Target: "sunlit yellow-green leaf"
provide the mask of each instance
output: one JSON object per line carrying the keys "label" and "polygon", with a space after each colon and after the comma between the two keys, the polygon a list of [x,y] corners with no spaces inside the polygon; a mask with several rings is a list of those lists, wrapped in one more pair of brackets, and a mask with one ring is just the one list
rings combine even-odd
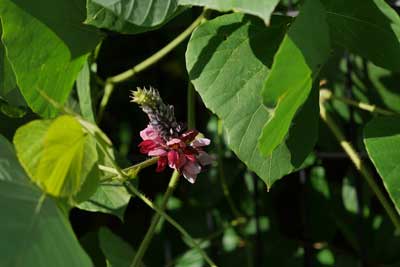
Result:
{"label": "sunlit yellow-green leaf", "polygon": [[59,117],[53,121],[34,121],[18,129],[14,138],[17,154],[23,166],[33,181],[39,185],[46,192],[54,196],[72,196],[78,192],[97,159],[97,154],[94,141],[90,135],[84,131],[80,123],[74,117],[65,115]]}

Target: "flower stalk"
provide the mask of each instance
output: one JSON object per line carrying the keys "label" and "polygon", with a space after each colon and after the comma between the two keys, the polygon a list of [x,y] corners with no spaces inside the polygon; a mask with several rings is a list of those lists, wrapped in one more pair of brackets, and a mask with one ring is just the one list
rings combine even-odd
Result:
{"label": "flower stalk", "polygon": [[[159,213],[155,213],[152,218],[151,223],[148,229],[144,238],[141,243],[137,252],[130,266],[133,267],[139,266],[150,244],[155,232],[156,228],[162,217]],[[166,208],[169,199],[172,195],[178,183],[180,175],[178,171],[175,170],[172,175],[168,185],[168,187],[162,198],[162,203],[160,209],[164,211]]]}

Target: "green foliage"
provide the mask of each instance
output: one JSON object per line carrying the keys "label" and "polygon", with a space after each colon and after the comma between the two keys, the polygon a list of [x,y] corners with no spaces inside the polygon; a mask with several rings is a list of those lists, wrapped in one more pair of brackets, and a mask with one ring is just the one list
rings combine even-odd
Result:
{"label": "green foliage", "polygon": [[[79,266],[114,267],[131,266],[135,256],[139,266],[202,266],[206,264],[222,266],[398,266],[400,262],[398,251],[400,223],[399,164],[400,152],[400,94],[398,87],[400,64],[400,10],[384,0],[213,0],[37,0],[0,0],[0,209],[0,266]],[[151,131],[140,132],[150,119],[129,101],[129,89],[151,85],[157,87],[168,105],[160,107],[160,114],[173,122],[173,113],[180,124],[186,116],[190,128],[195,128],[211,140],[211,145],[203,147],[213,158],[213,163],[203,169],[194,185],[181,180],[174,194],[176,175],[164,195],[168,172],[156,174],[152,165],[167,160],[167,169],[182,157],[154,149],[150,139],[136,146]],[[195,172],[197,165],[185,164],[201,158],[201,150],[192,143],[189,149],[180,143],[172,150],[181,152],[185,161],[182,173]],[[182,138],[179,126],[149,118],[180,133],[164,139]],[[148,149],[161,157],[146,160],[138,153]],[[370,169],[376,167],[385,187],[375,181],[379,176]],[[156,138],[157,146],[170,150],[173,145],[165,145]],[[147,205],[158,212],[152,220]],[[167,41],[171,42],[153,55],[149,55]],[[385,188],[396,206],[397,212],[386,195]],[[80,247],[74,233],[78,235],[85,250]],[[15,149],[9,142],[13,137]]]}
{"label": "green foliage", "polygon": [[[293,135],[287,142],[279,145],[269,157],[262,157],[257,142],[263,126],[271,116],[270,112],[264,108],[261,102],[258,89],[260,89],[268,71],[267,66],[271,65],[274,54],[284,34],[286,19],[278,17],[275,25],[273,20],[272,25],[266,28],[258,20],[239,14],[233,14],[219,17],[200,26],[194,33],[189,43],[186,55],[187,67],[191,80],[206,106],[214,112],[222,119],[227,136],[229,146],[246,165],[260,176],[269,187],[277,180],[300,166],[310,150],[305,153],[301,150],[312,149],[307,146],[298,146],[295,141],[298,136],[303,134],[301,128],[305,125],[301,122],[297,123],[298,127],[292,129]],[[312,113],[306,110],[304,115],[299,117],[300,122],[306,115],[310,115],[310,121],[316,131]],[[265,48],[263,40],[269,40],[269,47]],[[298,152],[291,157],[292,150]],[[313,105],[317,106],[315,101]]]}
{"label": "green foliage", "polygon": [[367,124],[364,133],[364,140],[369,156],[377,169],[383,181],[385,186],[398,210],[400,210],[400,196],[399,192],[400,184],[399,178],[400,172],[399,158],[400,158],[400,122],[399,118],[393,117],[377,117]]}
{"label": "green foliage", "polygon": [[392,8],[383,0],[374,0],[370,1],[356,0],[325,0],[321,2],[325,4],[327,15],[327,21],[330,27],[331,39],[335,45],[348,49],[353,52],[365,57],[377,65],[391,70],[400,71],[400,62],[396,59],[400,57],[400,45],[399,41],[400,33],[400,18]]}
{"label": "green foliage", "polygon": [[100,39],[99,33],[94,29],[80,24],[84,18],[84,7],[79,4],[83,1],[74,1],[64,0],[60,1],[42,0],[33,2],[20,0],[0,0],[0,14],[3,30],[2,40],[7,52],[8,57],[16,76],[18,85],[25,99],[32,110],[45,117],[53,117],[57,112],[40,94],[41,90],[59,103],[64,103],[68,97],[74,82],[90,51],[96,46]]}
{"label": "green foliage", "polygon": [[128,203],[130,199],[130,195],[127,191],[124,186],[117,182],[110,182],[108,183],[104,183],[97,187],[97,189],[91,197],[86,201],[79,204],[78,208],[89,211],[96,212],[101,212],[106,213],[113,214],[117,216],[122,220],[123,220],[125,210]]}
{"label": "green foliage", "polygon": [[152,0],[148,1],[128,0],[119,0],[115,1],[111,0],[87,0],[87,16],[86,23],[93,25],[100,28],[105,28],[116,31],[133,34],[155,29],[159,27],[175,16],[180,11],[177,0]]}
{"label": "green foliage", "polygon": [[106,228],[101,228],[99,231],[99,239],[100,247],[105,255],[107,262],[107,266],[112,267],[129,267],[132,260],[135,254],[133,248],[126,242]]}
{"label": "green foliage", "polygon": [[95,118],[93,112],[92,103],[92,99],[90,87],[90,71],[88,63],[85,63],[81,71],[78,75],[76,83],[77,90],[79,101],[80,108],[82,115],[83,118],[92,123],[95,123]]}
{"label": "green foliage", "polygon": [[48,266],[73,267],[88,267],[92,266],[90,259],[82,249],[75,237],[66,217],[58,208],[55,201],[51,197],[47,196],[32,184],[29,181],[29,179],[19,164],[12,146],[4,137],[0,136],[0,206],[2,214],[0,225],[0,233],[2,237],[0,243],[0,266],[31,266],[44,267]]}
{"label": "green foliage", "polygon": [[262,0],[179,0],[179,5],[194,5],[201,6],[212,9],[224,12],[233,10],[257,16],[264,20],[265,24],[269,25],[271,15],[279,1],[280,0],[270,0],[266,1]]}
{"label": "green foliage", "polygon": [[34,121],[20,128],[16,133],[14,139],[18,157],[27,173],[33,181],[47,193],[57,197],[69,197],[74,195],[78,192],[97,159],[97,154],[94,140],[83,129],[80,123],[73,117],[64,115],[59,117],[53,121]]}
{"label": "green foliage", "polygon": [[[0,97],[4,98],[8,95],[10,91],[14,90],[16,87],[16,82],[15,78],[14,73],[11,66],[6,54],[5,48],[2,42],[0,40]],[[2,32],[1,19],[0,22],[0,37],[2,36]]]}
{"label": "green foliage", "polygon": [[[297,110],[306,100],[312,87],[313,82],[317,77],[320,69],[327,59],[329,55],[330,44],[329,35],[329,29],[326,21],[324,8],[318,0],[307,0],[300,12],[300,14],[290,28],[275,56],[273,64],[262,91],[263,101],[264,106],[272,112],[271,116],[265,125],[261,134],[259,144],[260,151],[263,155],[267,156],[271,155],[272,151],[285,139]],[[310,27],[313,27],[314,31],[309,31]]]}

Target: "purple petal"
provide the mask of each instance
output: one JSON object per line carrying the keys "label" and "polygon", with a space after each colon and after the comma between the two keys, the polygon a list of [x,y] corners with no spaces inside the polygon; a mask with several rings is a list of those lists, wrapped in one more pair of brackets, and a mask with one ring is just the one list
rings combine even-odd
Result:
{"label": "purple petal", "polygon": [[199,151],[199,156],[198,154],[197,159],[202,166],[210,165],[214,161],[213,157],[212,157],[207,153],[203,151]]}
{"label": "purple petal", "polygon": [[183,172],[182,170],[183,175],[190,183],[194,183],[196,180],[197,176],[200,172],[201,170],[201,166],[198,164],[194,162],[189,161],[184,165]]}
{"label": "purple petal", "polygon": [[196,139],[190,144],[194,147],[199,147],[208,146],[210,143],[211,142],[210,139],[204,138],[200,138]]}

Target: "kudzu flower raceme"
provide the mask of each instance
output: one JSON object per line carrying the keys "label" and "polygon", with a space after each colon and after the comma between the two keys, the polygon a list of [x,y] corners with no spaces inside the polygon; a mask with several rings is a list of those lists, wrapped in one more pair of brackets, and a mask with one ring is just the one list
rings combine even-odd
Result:
{"label": "kudzu flower raceme", "polygon": [[189,182],[194,183],[198,175],[204,167],[212,163],[212,157],[204,151],[204,147],[210,145],[210,140],[204,137],[195,129],[186,130],[182,123],[177,123],[174,113],[174,109],[172,105],[168,105],[163,102],[157,90],[153,88],[147,89],[138,88],[137,90],[132,92],[132,102],[139,104],[141,108],[147,115],[149,119],[149,123],[147,127],[139,133],[143,141],[139,144],[140,152],[149,156],[158,157],[157,167],[156,172],[162,172],[167,166],[180,172]]}

